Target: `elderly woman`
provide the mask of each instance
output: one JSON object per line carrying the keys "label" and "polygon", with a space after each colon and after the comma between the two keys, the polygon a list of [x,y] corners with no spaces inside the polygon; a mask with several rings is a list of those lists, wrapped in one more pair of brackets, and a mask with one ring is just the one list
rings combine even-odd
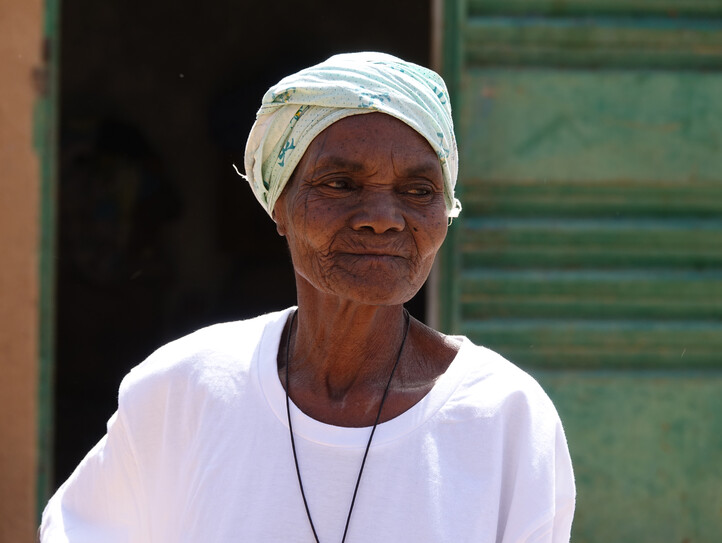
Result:
{"label": "elderly woman", "polygon": [[109,421],[108,432],[46,506],[41,531],[42,541],[101,542],[334,542],[561,542],[569,539],[575,495],[571,464],[562,427],[552,404],[534,380],[500,356],[461,337],[444,335],[411,318],[402,305],[422,287],[446,234],[448,221],[461,210],[454,194],[458,158],[445,83],[432,71],[384,54],[342,54],[285,79],[266,93],[246,148],[246,173],[253,191],[287,241],[295,271],[298,306],[250,320],[211,326],[161,348],[123,379],[117,412]]}

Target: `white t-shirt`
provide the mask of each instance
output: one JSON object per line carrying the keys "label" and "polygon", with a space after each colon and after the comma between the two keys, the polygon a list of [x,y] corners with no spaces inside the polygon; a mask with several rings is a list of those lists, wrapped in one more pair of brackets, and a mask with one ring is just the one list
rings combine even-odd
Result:
{"label": "white t-shirt", "polygon": [[[282,329],[292,309],[246,321],[215,325],[164,346],[128,374],[121,385],[118,410],[108,422],[108,432],[48,503],[43,515],[41,542],[57,542],[313,542],[313,538],[297,482],[288,429],[284,391],[278,377],[276,360]],[[500,356],[465,339],[455,359],[426,396],[418,404],[396,418],[378,426],[364,470],[346,542],[497,542],[568,542],[576,495],[571,464],[563,429],[552,403],[533,379]],[[346,428],[327,425],[309,417],[291,405],[300,469],[309,506],[321,543],[340,542],[370,428]]]}

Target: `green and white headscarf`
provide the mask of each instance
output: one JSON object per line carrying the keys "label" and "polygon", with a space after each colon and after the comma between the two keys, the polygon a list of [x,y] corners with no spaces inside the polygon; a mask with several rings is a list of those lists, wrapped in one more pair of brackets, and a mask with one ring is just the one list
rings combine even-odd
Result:
{"label": "green and white headscarf", "polygon": [[423,136],[438,155],[444,178],[444,195],[449,218],[458,216],[461,206],[454,193],[458,170],[458,154],[448,93],[443,79],[431,70],[384,53],[364,52],[336,55],[323,62],[285,78],[266,92],[249,136],[245,151],[245,175],[257,199],[270,215],[277,200],[295,168],[313,139],[333,123],[348,116],[376,112],[388,114],[404,122]]}

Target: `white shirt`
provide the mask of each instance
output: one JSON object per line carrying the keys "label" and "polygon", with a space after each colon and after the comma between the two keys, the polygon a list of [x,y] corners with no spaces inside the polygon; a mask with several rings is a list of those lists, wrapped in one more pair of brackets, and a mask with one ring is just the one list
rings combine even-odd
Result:
{"label": "white shirt", "polygon": [[[43,515],[41,542],[313,542],[313,538],[298,486],[289,437],[284,391],[277,374],[277,354],[282,330],[291,309],[246,321],[215,325],[164,346],[128,374],[121,385],[118,411],[109,421],[108,432],[51,499]],[[533,379],[500,356],[465,339],[453,362],[422,401],[399,416],[378,426],[364,470],[346,542],[558,542],[569,541],[575,494],[571,463],[562,427],[552,403]],[[340,541],[370,428],[335,427],[315,420],[291,405],[300,470],[311,513],[321,543]]]}

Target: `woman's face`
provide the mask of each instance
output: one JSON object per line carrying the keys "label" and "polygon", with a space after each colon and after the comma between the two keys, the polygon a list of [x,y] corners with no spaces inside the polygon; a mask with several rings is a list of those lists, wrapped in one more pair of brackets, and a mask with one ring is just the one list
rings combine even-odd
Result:
{"label": "woman's face", "polygon": [[321,292],[371,305],[399,304],[409,300],[420,288],[429,274],[434,258],[447,233],[447,216],[443,191],[443,176],[437,155],[422,136],[399,120],[381,113],[352,115],[337,122],[318,135],[308,148],[274,208],[273,214],[279,233],[287,238],[296,273]]}

